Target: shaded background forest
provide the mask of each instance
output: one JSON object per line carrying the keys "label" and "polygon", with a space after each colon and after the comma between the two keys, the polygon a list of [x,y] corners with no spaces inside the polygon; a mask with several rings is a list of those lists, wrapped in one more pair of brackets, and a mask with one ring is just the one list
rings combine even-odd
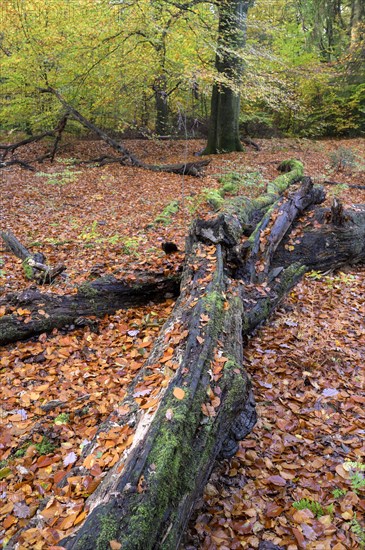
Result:
{"label": "shaded background forest", "polygon": [[[125,1],[55,0],[45,3],[40,0],[15,1],[6,0],[1,11],[0,57],[1,61],[0,96],[0,130],[5,133],[19,131],[31,134],[45,128],[53,128],[59,119],[60,106],[56,98],[39,92],[40,88],[51,86],[61,91],[67,100],[98,126],[132,137],[162,135],[197,137],[205,135],[209,113],[211,84],[216,78],[214,63],[217,47],[217,6],[212,3],[149,0]],[[240,124],[243,133],[258,137],[292,135],[309,137],[362,135],[365,128],[364,0],[294,0],[289,2],[257,0],[248,12],[247,45],[240,53],[245,67],[245,75],[242,82]],[[69,126],[76,134],[81,129],[72,121]]]}

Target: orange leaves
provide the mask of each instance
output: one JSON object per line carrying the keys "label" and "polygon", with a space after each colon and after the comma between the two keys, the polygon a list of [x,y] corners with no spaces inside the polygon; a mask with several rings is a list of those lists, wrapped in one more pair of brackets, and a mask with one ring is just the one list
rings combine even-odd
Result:
{"label": "orange leaves", "polygon": [[31,311],[27,309],[19,308],[17,309],[16,309],[15,313],[20,316],[27,316],[31,314]]}
{"label": "orange leaves", "polygon": [[148,401],[142,405],[140,405],[140,408],[143,409],[152,409],[156,407],[156,406],[159,402],[159,398],[155,398],[149,401]]}
{"label": "orange leaves", "polygon": [[185,391],[181,388],[177,387],[175,387],[173,391],[173,395],[177,398],[176,399],[180,400],[184,399],[185,395]]}
{"label": "orange leaves", "polygon": [[[50,506],[41,511],[48,530],[44,532],[47,542],[42,543],[43,532],[26,529],[22,539],[25,547],[49,548],[50,544],[56,545],[65,534],[85,519],[87,512],[83,508],[85,499],[97,488],[105,472],[119,462],[124,451],[133,444],[134,433],[128,422],[129,407],[122,402],[127,387],[143,364],[142,350],[149,350],[160,327],[142,323],[151,312],[151,307],[144,310],[122,311],[124,322],[118,315],[109,317],[100,323],[101,336],[86,329],[65,335],[44,335],[36,342],[19,343],[16,347],[3,349],[0,365],[7,370],[0,371],[4,385],[1,398],[5,400],[0,406],[10,410],[5,419],[10,431],[0,429],[0,459],[7,459],[10,453],[20,449],[20,455],[1,482],[0,492],[7,490],[7,495],[19,497],[19,513],[36,513],[41,498],[50,498]],[[150,413],[158,406],[160,386],[168,378],[161,370],[161,363],[156,363],[137,391],[147,392],[138,398],[143,409]],[[122,425],[99,434],[98,446],[80,462],[86,475],[70,475],[79,455],[78,450],[84,441],[91,441],[97,430],[97,426],[112,413]],[[18,518],[14,510],[14,502],[6,502],[0,511],[0,527],[6,530],[6,536],[11,536],[19,527],[19,522],[27,523],[28,517]],[[54,450],[40,456],[37,446],[42,444],[44,432],[54,446]],[[188,335],[179,327],[173,335],[172,347]],[[151,316],[161,319],[165,314],[165,305],[154,307],[156,314]],[[70,476],[62,489],[58,486],[66,475]],[[164,363],[165,368],[173,373],[173,366],[167,367],[171,359]],[[27,432],[32,430],[34,435],[27,440]],[[18,441],[27,441],[23,450]],[[127,335],[131,330],[139,332],[133,336]],[[66,414],[62,421],[56,419]],[[170,311],[171,301],[166,310]]]}

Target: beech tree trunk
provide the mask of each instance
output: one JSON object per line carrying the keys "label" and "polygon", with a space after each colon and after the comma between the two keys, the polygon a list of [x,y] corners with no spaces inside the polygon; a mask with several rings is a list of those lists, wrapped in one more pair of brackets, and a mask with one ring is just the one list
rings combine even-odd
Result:
{"label": "beech tree trunk", "polygon": [[153,87],[155,98],[156,117],[155,130],[157,136],[166,136],[169,132],[169,113],[168,100],[167,83],[167,79],[165,74],[160,74],[155,80]]}
{"label": "beech tree trunk", "polygon": [[246,21],[248,8],[252,2],[241,0],[225,0],[218,3],[219,19],[218,42],[215,65],[217,72],[216,81],[213,85],[211,103],[211,110],[207,146],[203,154],[213,154],[243,150],[239,134],[240,96],[240,86],[242,81],[243,71],[242,49],[245,43],[246,35]]}
{"label": "beech tree trunk", "polygon": [[[88,501],[89,515],[75,533],[58,543],[69,550],[109,549],[111,542],[120,543],[122,549],[177,549],[196,499],[201,493],[218,456],[229,457],[236,451],[239,441],[249,433],[255,423],[256,415],[250,382],[243,361],[244,338],[264,321],[307,270],[336,268],[347,263],[365,261],[365,206],[358,206],[351,211],[344,211],[337,201],[330,210],[318,207],[325,197],[323,188],[313,187],[310,178],[302,178],[303,170],[302,164],[294,160],[283,164],[287,171],[268,186],[267,193],[254,200],[236,197],[214,218],[194,221],[188,238],[179,298],[170,317],[164,326],[144,367],[136,377],[123,402],[121,410],[129,410],[128,416],[114,412],[102,428],[104,433],[118,425],[128,425],[136,428],[133,443],[123,454]],[[157,398],[143,406],[135,398],[141,388],[156,372],[166,377]],[[97,435],[83,451],[83,457],[102,454],[105,437],[100,440]],[[284,197],[284,193],[290,184],[304,179],[299,189]],[[67,476],[87,476],[89,471],[82,467],[70,471]],[[10,545],[21,540],[21,533]],[[68,485],[65,477],[60,485]],[[295,228],[295,239],[290,236]]]}

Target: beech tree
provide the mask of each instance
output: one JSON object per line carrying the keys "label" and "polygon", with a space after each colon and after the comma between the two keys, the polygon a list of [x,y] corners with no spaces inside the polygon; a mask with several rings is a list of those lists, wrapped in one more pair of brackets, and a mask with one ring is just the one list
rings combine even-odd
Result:
{"label": "beech tree", "polygon": [[245,45],[246,33],[246,23],[247,13],[252,1],[236,0],[224,0],[218,3],[219,23],[215,65],[217,74],[212,91],[210,121],[207,146],[203,154],[211,154],[223,152],[243,151],[239,133],[240,99],[240,90],[244,68],[242,57],[242,49]]}

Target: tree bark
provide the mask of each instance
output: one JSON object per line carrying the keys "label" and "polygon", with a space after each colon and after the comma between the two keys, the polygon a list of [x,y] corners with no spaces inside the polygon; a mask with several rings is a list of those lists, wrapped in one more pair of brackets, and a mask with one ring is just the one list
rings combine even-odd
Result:
{"label": "tree bark", "polygon": [[351,36],[350,49],[355,49],[363,42],[364,38],[365,11],[364,2],[361,0],[351,0]]}
{"label": "tree bark", "polygon": [[[177,549],[194,503],[202,490],[217,456],[231,456],[237,448],[237,442],[250,432],[255,422],[254,402],[242,355],[244,337],[266,318],[307,269],[327,267],[330,260],[334,266],[355,259],[364,261],[365,253],[363,245],[365,212],[358,213],[362,228],[359,235],[358,223],[352,218],[347,229],[333,226],[326,210],[321,210],[316,224],[305,229],[301,242],[289,247],[290,230],[303,212],[324,200],[323,190],[314,188],[308,178],[298,191],[285,200],[280,200],[279,193],[299,175],[293,170],[270,185],[268,194],[252,202],[238,199],[215,219],[198,221],[193,225],[187,244],[187,258],[183,274],[181,293],[171,318],[165,326],[144,369],[137,379],[132,391],[163,363],[164,354],[176,329],[185,339],[179,339],[170,360],[177,370],[166,391],[161,391],[159,407],[156,412],[140,412],[131,393],[125,400],[134,411],[136,434],[132,448],[111,471],[89,501],[90,514],[75,536],[64,540],[59,543],[69,549],[107,548],[110,540],[116,540],[126,549]],[[264,261],[264,279],[253,285],[251,269],[243,269],[245,257],[254,261],[256,280],[262,279],[261,261]],[[267,221],[260,227],[259,248],[256,235],[252,228],[256,219]],[[244,238],[245,231],[254,235],[247,248]],[[349,253],[349,233],[353,236],[354,245]],[[325,246],[327,237],[332,239],[333,248]],[[264,232],[270,227],[270,239]],[[121,461],[126,464],[120,474]],[[317,228],[319,218],[323,225]]]}
{"label": "tree bark", "polygon": [[240,0],[224,0],[218,4],[219,19],[218,42],[215,65],[217,72],[216,81],[213,85],[211,103],[211,111],[207,145],[203,154],[213,154],[243,150],[239,134],[240,93],[243,71],[243,64],[241,51],[245,44],[246,36],[246,21],[248,9],[252,2]]}
{"label": "tree bark", "polygon": [[[6,344],[25,339],[69,325],[81,326],[87,323],[86,317],[93,316],[99,318],[106,314],[115,312],[116,310],[144,305],[151,301],[163,301],[167,295],[176,296],[178,292],[180,277],[165,277],[158,274],[140,274],[132,284],[110,277],[99,278],[89,283],[85,283],[78,288],[77,294],[62,296],[49,293],[43,293],[32,289],[16,294],[9,294],[4,297],[0,298],[0,309],[5,308],[5,313],[0,319],[0,345]],[[22,311],[18,313],[19,307]]]}
{"label": "tree bark", "polygon": [[156,116],[155,131],[158,136],[164,136],[168,134],[169,120],[168,94],[167,89],[167,80],[165,74],[162,74],[156,78],[154,83],[153,88],[155,99]]}

